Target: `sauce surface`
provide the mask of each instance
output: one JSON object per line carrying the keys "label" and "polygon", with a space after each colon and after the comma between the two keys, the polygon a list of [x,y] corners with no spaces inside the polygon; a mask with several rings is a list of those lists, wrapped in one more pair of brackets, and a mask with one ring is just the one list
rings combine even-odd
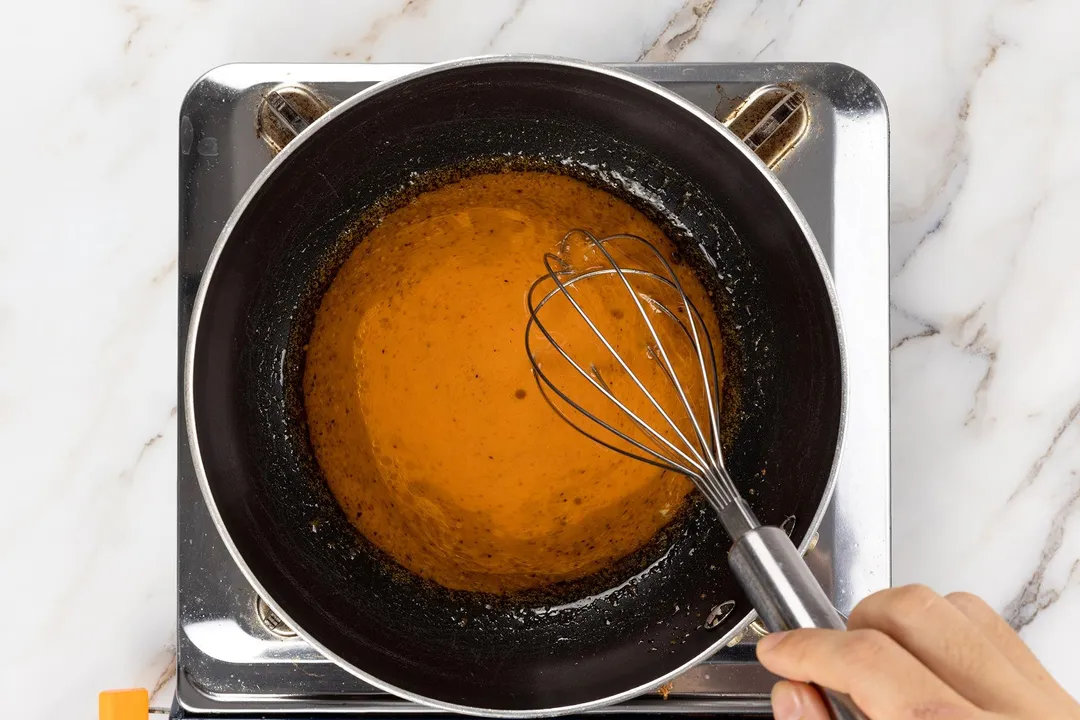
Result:
{"label": "sauce surface", "polygon": [[[477,175],[423,194],[389,215],[355,247],[322,299],[307,350],[304,381],[305,403],[313,449],[331,490],[359,531],[410,571],[451,589],[504,593],[584,577],[641,548],[676,515],[692,485],[685,477],[614,453],[578,433],[553,411],[538,390],[524,346],[527,289],[544,272],[543,255],[557,250],[568,228],[585,227],[599,236],[631,232],[652,241],[670,260],[673,245],[650,220],[625,202],[568,177],[535,171]],[[706,293],[691,272],[678,275],[710,327],[718,326]],[[588,328],[566,326],[569,337]]]}

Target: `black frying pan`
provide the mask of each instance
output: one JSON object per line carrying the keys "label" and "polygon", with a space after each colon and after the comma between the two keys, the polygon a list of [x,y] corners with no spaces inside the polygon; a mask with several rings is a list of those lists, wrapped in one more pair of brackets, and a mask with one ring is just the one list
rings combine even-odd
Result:
{"label": "black frying pan", "polygon": [[[256,181],[224,229],[198,291],[187,352],[185,407],[196,470],[216,523],[237,562],[261,594],[299,633],[343,667],[392,693],[444,708],[487,714],[549,715],[614,702],[650,689],[715,651],[748,621],[751,608],[727,566],[729,539],[704,503],[693,505],[646,549],[598,576],[522,596],[499,599],[437,588],[404,571],[354,530],[328,491],[312,456],[302,411],[302,351],[320,295],[352,247],[341,232],[351,223],[371,223],[414,193],[465,172],[511,168],[557,169],[625,197],[666,229],[715,295],[725,332],[727,465],[762,522],[777,525],[795,515],[798,545],[813,533],[830,493],[843,416],[843,362],[834,299],[820,252],[794,203],[760,162],[721,125],[670,93],[630,75],[572,62],[533,58],[499,58],[448,63],[377,86],[336,107],[286,148]],[[711,608],[730,599],[736,609],[714,630],[701,627]],[[574,602],[601,592],[591,603]]]}

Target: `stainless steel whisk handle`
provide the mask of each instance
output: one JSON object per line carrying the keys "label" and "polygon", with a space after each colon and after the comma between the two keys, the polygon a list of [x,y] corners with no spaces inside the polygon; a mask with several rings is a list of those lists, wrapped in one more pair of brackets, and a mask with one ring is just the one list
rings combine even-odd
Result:
{"label": "stainless steel whisk handle", "polygon": [[[807,628],[846,629],[845,621],[829,600],[798,550],[784,531],[775,527],[761,526],[748,531],[736,540],[729,552],[729,564],[768,630],[778,631]],[[821,688],[832,718],[836,720],[869,720],[848,695]]]}

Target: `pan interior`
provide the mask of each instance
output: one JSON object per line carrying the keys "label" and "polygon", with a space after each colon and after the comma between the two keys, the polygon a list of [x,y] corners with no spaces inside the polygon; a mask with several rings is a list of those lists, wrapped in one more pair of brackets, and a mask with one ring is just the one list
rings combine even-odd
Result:
{"label": "pan interior", "polygon": [[[640,439],[662,449],[572,367],[534,324],[525,339],[529,317],[523,299],[550,297],[536,315],[564,351],[585,367],[592,367],[629,407],[655,429],[668,426],[594,333],[602,332],[689,438],[694,432],[671,383],[649,356],[650,328],[617,275],[589,276],[573,285],[573,294],[592,326],[579,317],[544,271],[544,254],[555,253],[584,268],[606,264],[601,249],[626,267],[668,273],[644,242],[615,238],[598,247],[577,232],[562,244],[567,228],[588,227],[600,237],[629,232],[648,239],[670,262],[676,247],[643,214],[609,194],[561,174],[534,171],[478,174],[426,193],[384,218],[354,249],[322,297],[304,357],[304,408],[315,456],[331,490],[358,531],[408,569],[445,587],[502,594],[584,578],[643,547],[682,510],[693,484],[683,474],[615,453],[574,429],[559,412],[587,421],[533,374],[526,346],[558,389]],[[681,320],[655,316],[652,323],[708,432],[703,383],[675,290],[653,279],[637,275],[634,288]],[[689,268],[679,266],[680,280],[720,351],[720,333],[711,298]],[[617,436],[592,423],[588,431],[618,442]]]}

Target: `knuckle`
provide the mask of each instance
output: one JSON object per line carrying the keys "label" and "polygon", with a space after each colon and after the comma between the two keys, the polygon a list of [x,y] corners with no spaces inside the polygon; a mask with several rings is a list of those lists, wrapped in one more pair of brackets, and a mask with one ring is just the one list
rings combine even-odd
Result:
{"label": "knuckle", "polygon": [[931,701],[929,702],[917,702],[903,709],[897,717],[906,720],[974,720],[982,715],[981,711],[977,711],[969,706],[947,701]]}
{"label": "knuckle", "polygon": [[913,584],[880,591],[869,596],[856,606],[849,618],[849,627],[864,628],[893,629],[907,619],[924,612],[934,603],[941,601],[940,596],[928,587],[924,585]]}
{"label": "knuckle", "polygon": [[904,613],[916,613],[923,612],[935,603],[941,600],[940,596],[927,586],[918,584],[913,584],[896,588],[894,605],[897,610]]}
{"label": "knuckle", "polygon": [[845,664],[849,664],[854,667],[863,667],[877,664],[881,657],[888,652],[891,641],[884,633],[873,629],[861,629],[848,632],[843,646],[840,653]]}
{"label": "knuckle", "polygon": [[849,615],[848,622],[848,628],[853,630],[855,629],[869,626],[873,617],[876,615],[876,608],[884,602],[883,597],[890,590],[882,590],[874,593],[866,597],[855,606]]}
{"label": "knuckle", "polygon": [[966,613],[972,612],[983,614],[994,611],[979,597],[973,594],[966,592],[953,592],[945,596],[946,601]]}

